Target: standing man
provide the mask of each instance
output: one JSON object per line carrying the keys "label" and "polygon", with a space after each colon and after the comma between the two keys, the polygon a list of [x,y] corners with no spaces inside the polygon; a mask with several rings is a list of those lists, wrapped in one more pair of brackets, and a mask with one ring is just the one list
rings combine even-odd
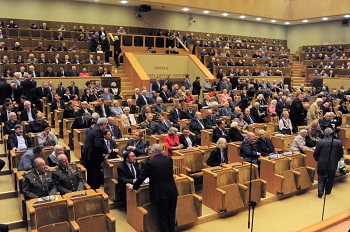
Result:
{"label": "standing man", "polygon": [[87,173],[87,182],[92,189],[99,189],[100,187],[102,177],[101,170],[101,163],[106,155],[112,153],[111,149],[107,149],[104,139],[103,132],[107,127],[108,122],[106,118],[99,118],[97,121],[97,125],[93,127],[87,135],[86,138],[84,150],[85,150],[84,158],[86,163]]}
{"label": "standing man", "polygon": [[184,85],[187,91],[188,90],[192,90],[192,86],[189,78],[189,74],[185,74],[187,75],[184,77],[186,77],[184,81]]}
{"label": "standing man", "polygon": [[318,197],[321,198],[325,192],[326,195],[329,195],[331,193],[334,182],[335,177],[335,173],[338,165],[338,161],[343,157],[343,151],[342,144],[341,140],[336,139],[332,139],[333,130],[330,128],[326,128],[324,132],[325,138],[316,142],[316,147],[313,155],[315,160],[317,162],[318,184]]}
{"label": "standing man", "polygon": [[201,92],[202,86],[200,84],[200,78],[201,77],[197,76],[195,82],[194,80],[193,85],[192,93],[193,95],[197,95],[199,96],[200,94],[200,90]]}
{"label": "standing man", "polygon": [[150,182],[149,186],[150,198],[152,204],[155,204],[158,214],[158,222],[160,231],[164,231],[175,232],[175,216],[177,201],[178,192],[175,183],[173,175],[173,162],[171,157],[162,155],[162,151],[163,149],[161,145],[157,144],[154,144],[151,149],[150,160],[146,162],[145,168],[140,176],[133,185],[131,184],[127,187],[130,191],[133,189],[137,190],[146,178],[149,177]]}

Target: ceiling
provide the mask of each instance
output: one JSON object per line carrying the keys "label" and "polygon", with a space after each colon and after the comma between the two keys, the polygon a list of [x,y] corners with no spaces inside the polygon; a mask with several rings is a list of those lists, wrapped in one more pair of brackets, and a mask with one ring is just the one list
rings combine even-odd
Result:
{"label": "ceiling", "polygon": [[[183,11],[184,5],[179,4],[174,6],[172,3],[174,1],[165,0],[161,1],[133,0],[127,0],[127,3],[120,3],[123,1],[117,0],[74,0],[72,1],[88,2],[98,4],[107,4],[118,5],[128,7],[132,7],[136,9],[141,5],[145,4],[150,5],[153,9],[186,13],[190,16],[201,15],[205,15],[217,17],[230,18],[234,19],[250,21],[266,23],[281,25],[296,25],[313,23],[317,23],[329,21],[343,20],[350,19],[350,14],[333,15],[325,17],[310,18],[306,18],[302,20],[294,20],[290,21],[265,17],[259,17],[252,15],[244,15],[237,13],[230,12],[229,9],[227,12],[221,11],[210,10],[208,14],[203,12],[208,9],[197,7],[199,8],[189,7],[188,11]],[[191,5],[196,5],[201,6],[204,4],[195,4],[191,3]],[[222,13],[227,13],[227,16],[223,16]],[[167,1],[167,3],[160,3],[164,1]],[[286,0],[286,4],[288,4],[288,0]]]}

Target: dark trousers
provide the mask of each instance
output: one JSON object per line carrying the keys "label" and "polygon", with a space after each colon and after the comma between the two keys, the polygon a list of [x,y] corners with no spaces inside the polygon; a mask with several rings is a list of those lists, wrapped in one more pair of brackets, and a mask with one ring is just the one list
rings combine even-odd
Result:
{"label": "dark trousers", "polygon": [[98,162],[88,160],[86,161],[87,177],[87,182],[92,189],[99,189],[100,187],[102,177],[101,170],[101,164]]}
{"label": "dark trousers", "polygon": [[161,232],[174,232],[175,230],[175,218],[176,214],[177,196],[176,198],[172,198],[157,202],[156,205],[157,206],[158,220],[159,228]]}
{"label": "dark trousers", "polygon": [[4,161],[0,159],[0,172],[2,170],[5,165],[5,161]]}
{"label": "dark trousers", "polygon": [[318,176],[318,194],[323,195],[324,191],[324,189],[326,194],[330,194],[331,193],[335,178],[335,171],[333,170],[329,170],[327,173],[327,183],[325,183],[325,180],[326,170],[317,170]]}
{"label": "dark trousers", "polygon": [[0,232],[8,232],[9,230],[8,226],[4,224],[0,224]]}

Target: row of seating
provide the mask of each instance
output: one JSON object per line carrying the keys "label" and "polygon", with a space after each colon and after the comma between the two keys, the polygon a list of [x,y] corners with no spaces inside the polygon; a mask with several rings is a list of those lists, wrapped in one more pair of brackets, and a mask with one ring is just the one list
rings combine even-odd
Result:
{"label": "row of seating", "polygon": [[[308,53],[304,52],[300,53],[300,60],[305,60],[305,58],[308,54],[310,58],[316,60],[318,59],[319,54],[326,55],[329,57],[331,57],[334,53],[339,57],[343,55],[345,53],[348,58],[350,53],[347,51],[343,52],[345,51],[338,51],[336,52],[314,52]],[[315,55],[315,58],[312,57],[312,55]]]}
{"label": "row of seating", "polygon": [[[237,51],[240,51],[242,55],[247,53],[248,57],[252,57],[256,50],[238,49],[234,49],[216,48],[200,47],[196,47],[195,51],[195,55],[200,58],[200,55],[204,48],[206,52],[210,52],[212,50],[218,53],[219,54],[227,52],[225,51],[230,51],[231,56],[232,56],[233,58],[235,53],[236,55]],[[260,52],[265,52],[266,57],[267,56],[270,56],[279,57],[282,53],[285,54],[285,52],[281,52],[265,51],[261,51],[257,50]]]}
{"label": "row of seating", "polygon": [[81,52],[52,52],[44,51],[46,52],[32,51],[0,51],[0,56],[2,59],[5,55],[11,60],[15,60],[19,54],[20,55],[22,56],[22,60],[27,63],[27,59],[28,59],[30,54],[34,54],[35,58],[39,59],[41,54],[44,54],[46,59],[50,59],[50,63],[52,58],[53,58],[58,54],[60,55],[60,59],[64,59],[65,54],[66,55],[70,55],[70,59],[74,59],[74,55],[79,55],[79,57],[84,64],[87,58],[89,58],[89,55],[94,55],[94,59],[96,56],[100,56],[102,61],[103,59],[104,61],[104,53],[85,52],[79,51]]}
{"label": "row of seating", "polygon": [[[250,77],[257,69],[259,73],[260,72],[265,71],[266,73],[270,71],[271,69],[271,71],[270,75],[274,76],[274,75],[278,69],[279,70],[282,71],[284,76],[290,77],[291,75],[291,68],[289,67],[285,68],[279,67],[262,67],[242,66],[214,66],[213,73],[216,73],[220,70],[218,69],[222,69],[223,73],[227,73],[232,68],[233,68],[235,72],[236,69],[242,70],[241,69],[245,72],[247,70],[249,70],[250,75],[243,77],[246,78],[250,78]],[[252,76],[251,78],[256,78],[256,76]]]}
{"label": "row of seating", "polygon": [[311,79],[313,75],[315,72],[315,70],[317,70],[319,74],[322,70],[325,70],[328,76],[331,69],[336,78],[348,78],[350,74],[350,69],[342,69],[338,68],[332,69],[312,68],[306,68],[305,71],[305,77]]}

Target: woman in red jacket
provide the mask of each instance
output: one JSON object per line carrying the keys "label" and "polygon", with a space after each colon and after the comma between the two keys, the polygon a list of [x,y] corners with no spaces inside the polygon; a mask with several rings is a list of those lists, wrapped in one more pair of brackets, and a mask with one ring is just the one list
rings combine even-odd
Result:
{"label": "woman in red jacket", "polygon": [[179,141],[179,136],[177,135],[178,129],[174,127],[171,127],[168,131],[168,135],[164,137],[164,143],[166,143],[168,147],[168,156],[172,156],[172,151],[175,150],[182,149],[183,147],[183,146]]}

